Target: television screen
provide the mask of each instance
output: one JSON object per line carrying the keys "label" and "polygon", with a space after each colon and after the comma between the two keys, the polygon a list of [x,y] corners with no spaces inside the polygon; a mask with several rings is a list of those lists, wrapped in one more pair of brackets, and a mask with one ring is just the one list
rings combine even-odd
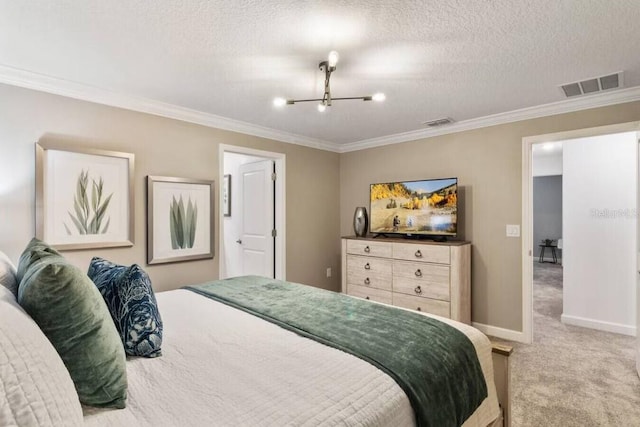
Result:
{"label": "television screen", "polygon": [[406,234],[415,234],[447,236],[455,236],[457,232],[457,178],[370,184],[370,232],[381,234],[391,233]]}

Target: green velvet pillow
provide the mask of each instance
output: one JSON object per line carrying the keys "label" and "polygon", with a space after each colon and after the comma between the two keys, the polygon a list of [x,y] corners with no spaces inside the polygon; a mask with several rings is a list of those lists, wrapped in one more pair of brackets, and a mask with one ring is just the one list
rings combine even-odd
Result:
{"label": "green velvet pillow", "polygon": [[58,251],[50,246],[46,243],[34,237],[29,243],[21,255],[16,273],[17,282],[20,283],[28,268],[34,263],[43,258],[50,256],[62,256]]}
{"label": "green velvet pillow", "polygon": [[87,275],[58,255],[40,257],[29,265],[19,286],[18,302],[36,322],[60,355],[72,378],[82,404],[90,406],[125,408],[127,394],[126,361],[124,350],[117,331],[106,305],[100,293]]}

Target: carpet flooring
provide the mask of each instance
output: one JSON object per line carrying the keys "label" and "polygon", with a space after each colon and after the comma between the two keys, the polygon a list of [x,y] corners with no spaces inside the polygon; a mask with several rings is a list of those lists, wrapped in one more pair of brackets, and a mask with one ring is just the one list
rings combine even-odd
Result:
{"label": "carpet flooring", "polygon": [[635,338],[622,335],[565,325],[560,320],[562,309],[562,266],[553,264],[541,264],[534,262],[534,343],[530,345],[513,343],[514,353],[512,357],[512,426],[561,426],[565,427],[616,426],[640,426],[640,381],[635,369]]}

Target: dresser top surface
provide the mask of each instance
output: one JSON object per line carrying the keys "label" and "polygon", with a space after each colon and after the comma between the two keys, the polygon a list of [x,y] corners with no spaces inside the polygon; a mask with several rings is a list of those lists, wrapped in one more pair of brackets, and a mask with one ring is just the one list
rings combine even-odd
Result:
{"label": "dresser top surface", "polygon": [[421,244],[443,246],[461,246],[470,244],[472,242],[464,241],[457,241],[453,240],[444,242],[436,242],[432,240],[424,239],[412,238],[390,237],[379,237],[375,238],[371,236],[366,237],[348,236],[342,236],[342,239],[365,241],[371,241],[385,243],[396,243],[417,244]]}

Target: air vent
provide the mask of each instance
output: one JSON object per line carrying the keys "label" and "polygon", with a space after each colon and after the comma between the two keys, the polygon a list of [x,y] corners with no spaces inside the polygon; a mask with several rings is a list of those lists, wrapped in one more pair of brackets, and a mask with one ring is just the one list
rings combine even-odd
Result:
{"label": "air vent", "polygon": [[614,89],[620,87],[621,83],[622,73],[619,74],[613,74],[608,76],[602,77],[598,80],[600,81],[602,90]]}
{"label": "air vent", "polygon": [[455,121],[450,118],[447,117],[423,122],[422,124],[427,126],[430,127],[436,127],[453,123]]}
{"label": "air vent", "polygon": [[588,79],[578,82],[569,83],[561,85],[560,87],[566,97],[571,97],[595,93],[602,91],[620,88],[623,86],[623,72],[619,72],[614,74]]}

